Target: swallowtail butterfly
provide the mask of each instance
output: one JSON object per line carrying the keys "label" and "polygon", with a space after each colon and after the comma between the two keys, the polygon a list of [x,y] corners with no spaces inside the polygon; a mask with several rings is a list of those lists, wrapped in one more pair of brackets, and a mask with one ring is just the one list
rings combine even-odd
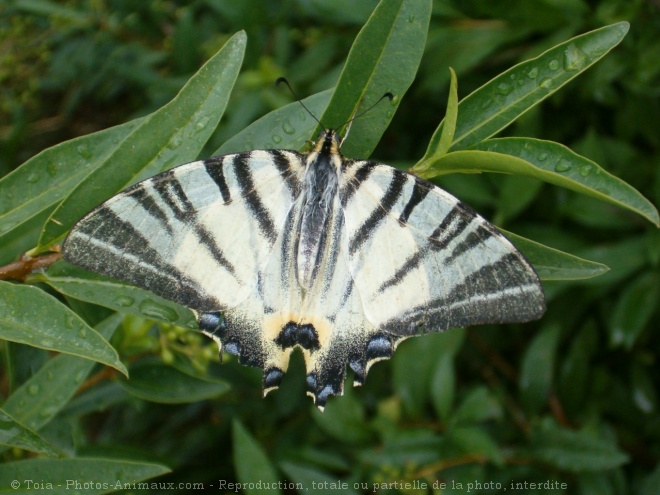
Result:
{"label": "swallowtail butterfly", "polygon": [[62,248],[63,257],[75,265],[128,282],[192,309],[202,332],[215,339],[221,350],[237,356],[240,363],[263,368],[264,395],[280,385],[294,347],[301,348],[307,366],[307,391],[322,410],[329,396],[342,394],[347,366],[352,370],[355,385],[362,384],[372,363],[391,357],[400,341],[420,333],[483,323],[523,322],[539,318],[546,308],[542,287],[532,266],[496,228],[457,199],[431,183],[384,164],[346,158],[340,154],[342,139],[335,130],[323,130],[310,153],[287,150],[260,150],[208,158],[180,166],[131,186],[86,215],[71,231]]}

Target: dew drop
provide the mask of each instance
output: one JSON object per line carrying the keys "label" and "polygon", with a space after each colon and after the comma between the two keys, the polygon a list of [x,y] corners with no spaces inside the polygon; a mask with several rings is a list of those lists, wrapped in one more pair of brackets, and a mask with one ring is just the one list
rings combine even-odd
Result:
{"label": "dew drop", "polygon": [[583,67],[586,63],[587,55],[579,49],[575,44],[570,44],[566,49],[564,55],[564,68],[567,70],[577,70]]}
{"label": "dew drop", "polygon": [[557,70],[559,67],[559,61],[555,59],[554,59],[549,62],[548,67],[552,70]]}
{"label": "dew drop", "polygon": [[200,118],[199,118],[197,122],[195,123],[194,128],[194,132],[197,133],[203,131],[206,127],[207,126],[210,119],[208,116],[204,116]]}
{"label": "dew drop", "polygon": [[293,127],[288,119],[285,119],[282,125],[282,129],[285,133],[290,135],[295,133],[295,128]]}
{"label": "dew drop", "polygon": [[590,175],[592,171],[593,167],[589,164],[585,164],[580,167],[580,174],[582,177],[586,177]]}
{"label": "dew drop", "polygon": [[154,318],[170,322],[177,321],[178,316],[175,310],[145,298],[139,305],[139,309],[143,315]]}
{"label": "dew drop", "polygon": [[571,164],[562,159],[560,159],[560,160],[555,166],[555,171],[559,173],[567,172],[567,171],[571,169]]}
{"label": "dew drop", "polygon": [[79,330],[79,336],[84,339],[88,336],[87,331],[84,327]]}
{"label": "dew drop", "polygon": [[548,78],[543,78],[539,83],[540,86],[546,89],[550,89],[553,85],[553,83],[552,79]]}
{"label": "dew drop", "polygon": [[76,149],[77,152],[82,158],[87,159],[91,158],[93,154],[89,148],[86,144],[80,144]]}
{"label": "dew drop", "polygon": [[33,172],[28,175],[26,179],[28,183],[34,184],[34,183],[38,182],[40,178],[39,174]]}
{"label": "dew drop", "polygon": [[540,154],[539,153],[538,160],[541,161],[545,161],[547,159],[548,155],[548,154],[544,152]]}
{"label": "dew drop", "polygon": [[115,304],[121,307],[128,307],[134,304],[135,302],[134,298],[133,298],[129,296],[122,295],[118,295],[114,300]]}
{"label": "dew drop", "polygon": [[485,99],[481,106],[482,109],[486,109],[488,107],[492,104],[492,100],[490,99]]}
{"label": "dew drop", "polygon": [[44,347],[45,348],[50,348],[54,346],[54,341],[50,339],[42,339],[40,342],[40,346]]}
{"label": "dew drop", "polygon": [[55,177],[57,174],[61,165],[60,163],[50,162],[46,167],[47,172],[51,177]]}
{"label": "dew drop", "polygon": [[73,329],[75,321],[75,317],[73,315],[69,315],[66,317],[65,324],[66,328]]}
{"label": "dew drop", "polygon": [[415,16],[411,14],[410,16],[409,14],[408,21],[409,23],[413,23],[415,19]]}
{"label": "dew drop", "polygon": [[393,115],[393,112],[391,111],[387,111],[386,114],[387,119],[392,119]]}
{"label": "dew drop", "polygon": [[271,138],[272,140],[275,144],[279,144],[282,140],[282,138],[281,136],[277,134],[273,134]]}
{"label": "dew drop", "polygon": [[527,76],[532,79],[535,79],[538,75],[539,71],[537,67],[533,67],[528,73]]}
{"label": "dew drop", "polygon": [[168,148],[173,150],[178,148],[182,143],[183,142],[183,138],[180,134],[176,134],[170,141],[167,146]]}
{"label": "dew drop", "polygon": [[36,396],[40,391],[40,386],[36,384],[31,384],[28,388],[28,394],[32,396]]}
{"label": "dew drop", "polygon": [[41,410],[40,415],[42,418],[46,418],[54,416],[57,412],[57,408],[53,406],[48,406],[50,407],[46,407]]}
{"label": "dew drop", "polygon": [[511,93],[512,89],[513,89],[511,85],[505,82],[501,82],[497,87],[497,92],[500,94],[505,96]]}

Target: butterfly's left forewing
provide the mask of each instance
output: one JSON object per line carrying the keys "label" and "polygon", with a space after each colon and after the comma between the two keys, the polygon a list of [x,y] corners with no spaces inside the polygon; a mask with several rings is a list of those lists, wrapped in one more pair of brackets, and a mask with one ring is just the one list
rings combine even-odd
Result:
{"label": "butterfly's left forewing", "polygon": [[288,215],[300,191],[304,164],[300,154],[286,151],[254,151],[248,153],[220,156],[183,165],[141,182],[112,198],[83,218],[72,230],[63,247],[63,257],[78,266],[134,284],[199,312],[220,311],[237,306],[253,292],[258,280],[256,274],[266,266]]}

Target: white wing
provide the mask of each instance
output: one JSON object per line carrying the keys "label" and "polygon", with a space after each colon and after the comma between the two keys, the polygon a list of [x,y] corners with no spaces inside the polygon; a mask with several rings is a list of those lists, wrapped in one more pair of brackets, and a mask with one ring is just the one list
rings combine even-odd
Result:
{"label": "white wing", "polygon": [[81,267],[131,283],[200,312],[225,310],[236,306],[247,298],[258,282],[257,274],[265,267],[287,216],[300,192],[304,163],[299,153],[284,151],[254,151],[246,153],[216,157],[183,165],[139,183],[107,201],[82,219],[72,230],[63,247],[63,258]]}
{"label": "white wing", "polygon": [[531,265],[497,229],[457,199],[430,183],[385,165],[346,160],[340,191],[346,221],[349,267],[361,298],[366,317],[377,329],[408,337],[422,331],[438,331],[453,327],[487,323],[520,322],[539,318],[545,310],[545,300],[539,280]]}

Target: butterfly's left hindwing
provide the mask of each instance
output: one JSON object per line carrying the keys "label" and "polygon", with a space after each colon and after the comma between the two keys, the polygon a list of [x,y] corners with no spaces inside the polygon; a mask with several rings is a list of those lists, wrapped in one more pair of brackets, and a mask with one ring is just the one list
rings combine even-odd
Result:
{"label": "butterfly's left hindwing", "polygon": [[254,291],[257,280],[256,273],[266,266],[288,214],[300,192],[304,164],[300,154],[286,151],[254,151],[245,153],[215,157],[183,165],[141,182],[112,198],[83,218],[72,230],[63,247],[64,258],[81,267],[131,283],[197,311],[220,311],[237,306]]}

